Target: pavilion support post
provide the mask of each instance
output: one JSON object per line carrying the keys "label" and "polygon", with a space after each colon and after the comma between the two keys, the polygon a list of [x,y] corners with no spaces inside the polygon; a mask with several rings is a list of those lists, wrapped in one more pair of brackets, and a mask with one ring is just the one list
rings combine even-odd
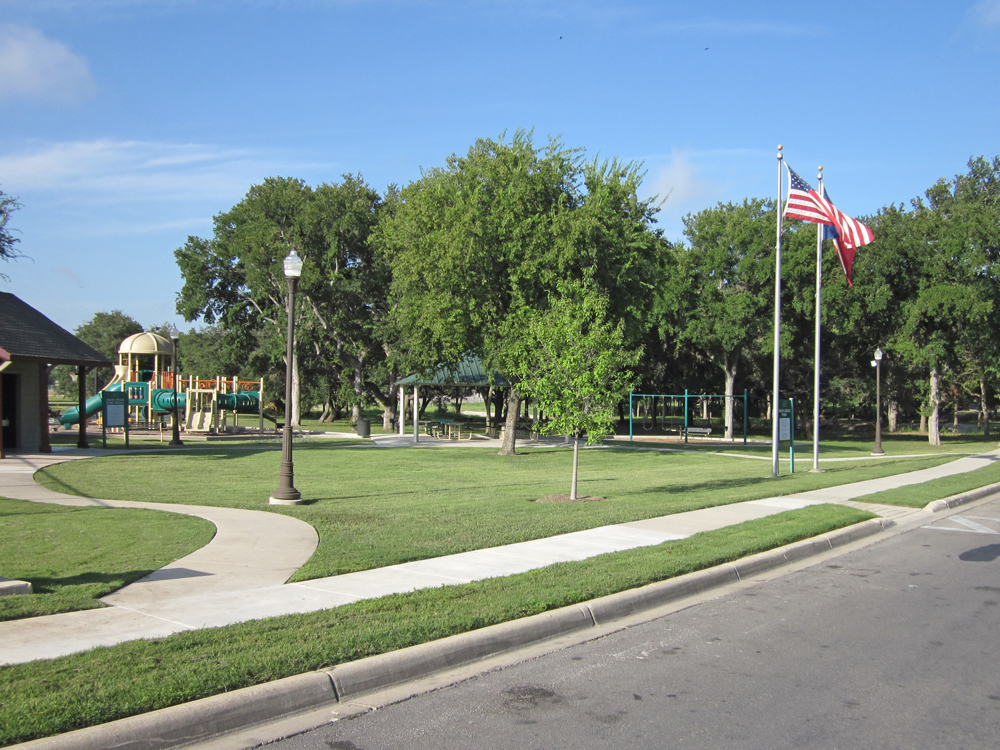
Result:
{"label": "pavilion support post", "polygon": [[85,449],[89,448],[86,427],[87,420],[86,415],[86,385],[85,381],[87,368],[83,366],[78,366],[78,440],[77,447],[81,449]]}
{"label": "pavilion support post", "polygon": [[398,433],[401,437],[405,435],[405,418],[406,414],[405,391],[405,386],[399,386],[399,401],[398,412],[399,416]]}
{"label": "pavilion support post", "polygon": [[39,452],[44,454],[52,452],[50,441],[49,424],[48,378],[50,367],[44,363],[39,366],[39,392],[40,424],[40,439]]}
{"label": "pavilion support post", "polygon": [[414,384],[413,397],[413,435],[414,443],[419,443],[419,385]]}

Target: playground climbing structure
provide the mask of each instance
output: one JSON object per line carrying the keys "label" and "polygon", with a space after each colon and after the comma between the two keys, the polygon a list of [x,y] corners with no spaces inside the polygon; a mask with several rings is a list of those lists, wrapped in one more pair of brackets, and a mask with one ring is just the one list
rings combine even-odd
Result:
{"label": "playground climbing structure", "polygon": [[[144,332],[127,337],[119,347],[119,359],[114,376],[102,391],[91,397],[85,404],[85,420],[101,413],[104,400],[103,391],[123,391],[127,393],[132,429],[164,427],[173,416],[175,405],[185,433],[216,433],[238,431],[240,414],[257,416],[258,428],[263,434],[265,416],[262,406],[263,381],[241,381],[234,378],[217,377],[210,379],[178,376],[175,389],[174,373],[167,367],[173,363],[174,350],[170,341],[154,333]],[[71,407],[58,418],[67,429],[80,420],[78,407]]]}

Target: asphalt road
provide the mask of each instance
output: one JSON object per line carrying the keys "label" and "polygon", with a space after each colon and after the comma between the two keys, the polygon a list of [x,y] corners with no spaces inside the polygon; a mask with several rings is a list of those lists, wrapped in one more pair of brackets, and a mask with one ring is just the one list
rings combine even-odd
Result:
{"label": "asphalt road", "polygon": [[847,748],[991,748],[1000,745],[1000,501],[996,498],[947,515],[925,518],[926,527],[912,528],[870,546],[586,644],[576,646],[276,743],[281,750],[442,750],[473,748],[512,750],[691,748],[705,749]]}

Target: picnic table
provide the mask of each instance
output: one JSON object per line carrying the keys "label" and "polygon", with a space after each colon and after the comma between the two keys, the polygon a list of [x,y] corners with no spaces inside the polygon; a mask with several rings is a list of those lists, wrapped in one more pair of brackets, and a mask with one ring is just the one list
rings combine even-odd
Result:
{"label": "picnic table", "polygon": [[449,440],[453,439],[458,440],[463,439],[463,432],[465,432],[465,439],[471,439],[472,435],[472,431],[468,426],[468,422],[450,419],[434,419],[431,424],[431,434],[439,439],[445,440]]}

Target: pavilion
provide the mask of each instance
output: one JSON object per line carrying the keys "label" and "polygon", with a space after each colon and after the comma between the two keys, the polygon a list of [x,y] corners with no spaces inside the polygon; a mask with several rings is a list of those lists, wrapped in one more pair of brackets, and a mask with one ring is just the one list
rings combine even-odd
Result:
{"label": "pavilion", "polygon": [[[0,291],[0,423],[3,429],[0,444],[0,458],[4,458],[6,451],[50,453],[48,386],[50,366],[69,365],[78,367],[79,400],[82,413],[85,400],[85,376],[88,368],[113,366],[111,361],[13,294]],[[87,447],[86,419],[80,421],[78,447]]]}
{"label": "pavilion", "polygon": [[[421,386],[441,388],[509,388],[510,384],[506,378],[498,372],[494,371],[491,377],[484,369],[480,358],[467,354],[461,361],[453,365],[442,365],[435,369],[410,375],[397,381],[394,385],[399,388],[399,436],[405,435],[405,395],[407,386],[413,388],[412,428],[414,441],[419,442],[419,390]],[[488,402],[487,409],[492,406]]]}

